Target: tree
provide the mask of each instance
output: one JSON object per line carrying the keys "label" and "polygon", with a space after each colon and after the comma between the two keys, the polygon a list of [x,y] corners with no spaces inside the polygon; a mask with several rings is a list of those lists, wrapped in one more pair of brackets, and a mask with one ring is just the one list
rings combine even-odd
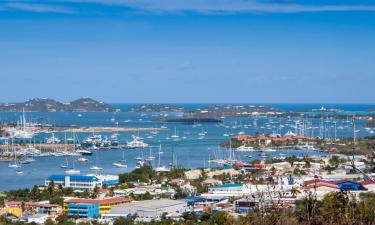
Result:
{"label": "tree", "polygon": [[292,167],[294,164],[294,162],[298,161],[297,157],[294,155],[290,156],[292,157],[288,157],[287,156],[286,161],[290,163]]}
{"label": "tree", "polygon": [[48,183],[47,190],[49,194],[49,195],[53,195],[54,191],[55,185],[53,181],[51,181]]}
{"label": "tree", "polygon": [[55,225],[55,222],[50,218],[49,218],[45,221],[44,225]]}
{"label": "tree", "polygon": [[329,159],[329,163],[336,168],[338,167],[341,162],[340,158],[337,156],[335,155],[333,156]]}
{"label": "tree", "polygon": [[228,213],[221,211],[213,213],[211,217],[210,218],[210,224],[219,225],[229,225],[233,224],[233,222],[232,218]]}
{"label": "tree", "polygon": [[119,217],[114,220],[113,225],[132,225],[134,224],[134,220],[131,216],[130,219],[128,216],[127,218],[123,217]]}
{"label": "tree", "polygon": [[295,198],[297,194],[301,193],[301,192],[298,188],[294,186],[295,187],[292,187],[290,191],[293,197]]}

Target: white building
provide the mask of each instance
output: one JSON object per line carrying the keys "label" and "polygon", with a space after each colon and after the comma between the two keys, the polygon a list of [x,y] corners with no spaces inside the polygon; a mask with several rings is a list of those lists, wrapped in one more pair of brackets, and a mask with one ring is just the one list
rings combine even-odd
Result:
{"label": "white building", "polygon": [[39,224],[44,224],[49,217],[47,214],[33,214],[35,215],[31,215],[26,218],[27,222],[27,223],[31,223],[33,222]]}
{"label": "white building", "polygon": [[113,185],[118,184],[119,180],[118,181],[118,176],[106,175],[99,176],[87,175],[51,175],[45,180],[45,184],[46,186],[52,181],[53,181],[55,185],[62,185],[64,189],[65,188],[69,188],[70,187],[74,189],[74,190],[91,191],[95,189],[95,187],[101,188],[104,185]]}
{"label": "white building", "polygon": [[150,200],[135,202],[121,206],[112,207],[110,213],[106,214],[102,214],[102,220],[112,220],[118,217],[126,217],[130,215],[137,215],[136,222],[148,222],[152,220],[159,220],[164,213],[167,213],[167,215],[174,216],[177,214],[181,215],[182,213],[186,211],[187,207],[187,202],[179,200],[163,199],[158,200]]}

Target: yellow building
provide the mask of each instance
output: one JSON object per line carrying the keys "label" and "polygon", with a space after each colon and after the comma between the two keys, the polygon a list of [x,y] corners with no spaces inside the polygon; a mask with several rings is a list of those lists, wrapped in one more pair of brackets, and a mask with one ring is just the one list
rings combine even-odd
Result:
{"label": "yellow building", "polygon": [[64,204],[64,211],[67,212],[69,207],[69,204],[77,204],[81,203],[90,204],[98,204],[99,206],[99,214],[109,213],[112,207],[116,206],[123,205],[130,202],[131,201],[129,198],[113,197],[115,198],[97,199],[87,199],[79,198],[66,200]]}

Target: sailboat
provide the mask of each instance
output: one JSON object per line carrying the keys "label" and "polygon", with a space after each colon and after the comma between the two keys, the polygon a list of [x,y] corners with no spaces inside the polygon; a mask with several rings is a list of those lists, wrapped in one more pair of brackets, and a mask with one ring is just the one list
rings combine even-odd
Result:
{"label": "sailboat", "polygon": [[12,146],[14,157],[14,161],[13,163],[9,163],[8,167],[11,168],[19,168],[21,167],[19,163],[17,161],[17,156],[15,152],[14,145],[13,146],[14,141],[12,137]]}
{"label": "sailboat", "polygon": [[98,171],[103,169],[103,168],[98,166],[98,154],[96,154],[96,165],[91,166],[89,169],[92,170]]}
{"label": "sailboat", "polygon": [[72,163],[72,168],[68,170],[65,170],[65,173],[68,174],[80,174],[80,170],[74,169],[74,159]]}
{"label": "sailboat", "polygon": [[152,149],[150,146],[149,155],[146,159],[146,161],[152,161],[156,158],[152,155]]}
{"label": "sailboat", "polygon": [[167,167],[163,166],[160,165],[161,153],[162,155],[161,150],[161,145],[159,145],[158,158],[158,166],[159,167],[155,168],[156,173],[157,172],[170,171]]}
{"label": "sailboat", "polygon": [[177,135],[177,131],[175,126],[175,130],[174,135],[171,136],[171,138],[176,139],[180,137]]}
{"label": "sailboat", "polygon": [[60,167],[61,168],[68,168],[69,164],[68,165],[68,160],[66,157],[66,161],[65,164],[61,164]]}
{"label": "sailboat", "polygon": [[123,159],[112,164],[114,167],[121,168],[127,168],[126,159],[125,161],[124,154],[124,150],[123,152]]}

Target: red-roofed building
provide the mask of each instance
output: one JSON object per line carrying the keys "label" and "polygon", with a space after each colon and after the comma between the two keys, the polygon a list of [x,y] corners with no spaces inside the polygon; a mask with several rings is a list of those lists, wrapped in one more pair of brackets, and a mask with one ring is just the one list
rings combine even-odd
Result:
{"label": "red-roofed building", "polygon": [[51,215],[57,215],[61,213],[62,212],[62,208],[60,205],[56,204],[51,204],[47,202],[44,201],[40,202],[30,202],[12,201],[8,201],[4,203],[5,205],[5,207],[14,208],[23,208],[25,212],[26,211],[29,211]]}

